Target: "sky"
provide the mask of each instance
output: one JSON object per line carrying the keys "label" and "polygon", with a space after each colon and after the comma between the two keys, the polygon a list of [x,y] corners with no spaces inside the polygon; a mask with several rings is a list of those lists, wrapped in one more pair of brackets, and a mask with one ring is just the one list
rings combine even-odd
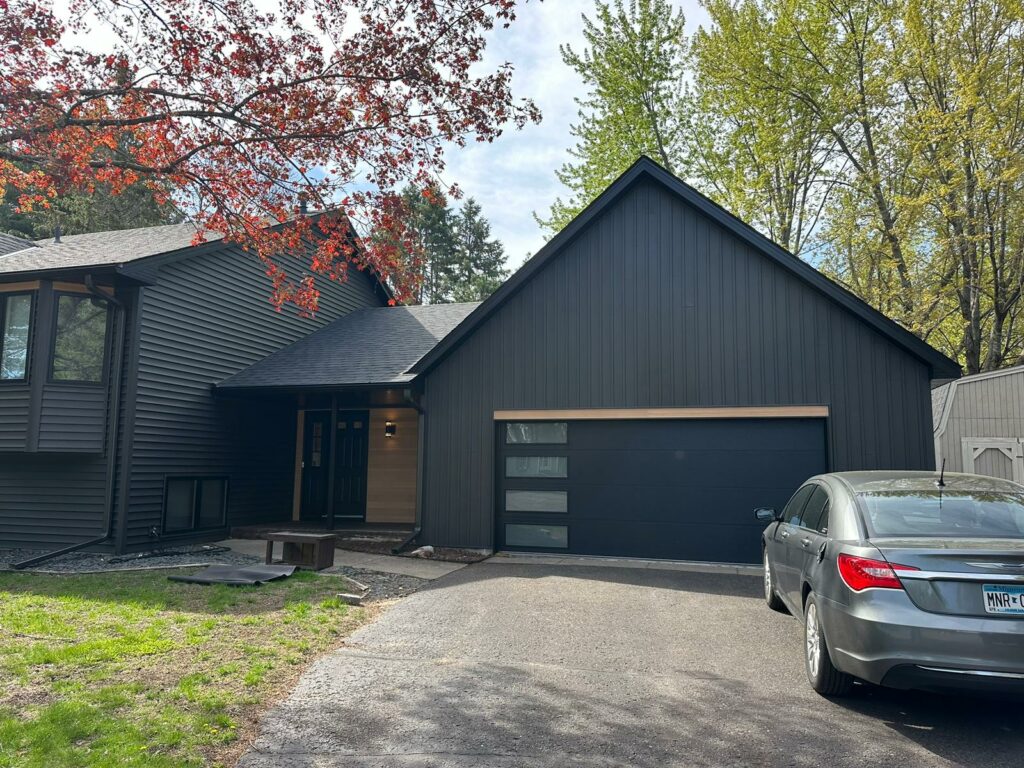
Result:
{"label": "sky", "polygon": [[[493,31],[484,63],[496,64],[506,61],[514,64],[513,91],[516,96],[532,98],[543,113],[542,122],[517,131],[510,129],[492,144],[475,143],[463,148],[453,147],[447,154],[446,182],[459,184],[465,195],[475,197],[492,226],[492,233],[505,244],[509,267],[515,268],[544,244],[543,232],[532,216],[534,211],[545,216],[556,197],[566,193],[554,171],[569,159],[568,150],[574,143],[569,131],[579,109],[573,99],[586,93],[578,75],[562,62],[558,45],[568,43],[578,50],[584,49],[581,14],[593,15],[594,0],[529,0],[518,10],[518,19],[508,28]],[[682,0],[675,4],[684,10],[688,34],[707,21],[707,15],[696,0]]]}

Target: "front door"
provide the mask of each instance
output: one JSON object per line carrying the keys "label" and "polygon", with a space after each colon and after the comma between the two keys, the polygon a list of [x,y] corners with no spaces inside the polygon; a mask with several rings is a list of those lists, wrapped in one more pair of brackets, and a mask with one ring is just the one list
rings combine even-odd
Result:
{"label": "front door", "polygon": [[369,416],[365,411],[342,411],[337,414],[335,453],[334,504],[334,519],[341,521],[361,521],[365,519],[366,502]]}
{"label": "front door", "polygon": [[328,510],[330,454],[330,431],[331,415],[330,411],[306,411],[303,437],[302,489],[301,520],[311,522],[325,522]]}

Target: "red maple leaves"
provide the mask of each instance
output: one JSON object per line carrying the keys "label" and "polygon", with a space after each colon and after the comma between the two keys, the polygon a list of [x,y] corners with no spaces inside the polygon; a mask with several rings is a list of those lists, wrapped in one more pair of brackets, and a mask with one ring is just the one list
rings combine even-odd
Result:
{"label": "red maple leaves", "polygon": [[[249,249],[266,264],[276,306],[292,303],[309,312],[317,307],[316,276],[343,280],[349,268],[374,269],[391,284],[400,300],[413,294],[416,269],[407,263],[413,245],[403,241],[401,201],[393,191],[410,182],[427,189],[443,169],[445,144],[493,140],[508,123],[518,128],[540,116],[532,102],[512,98],[508,63],[481,73],[487,32],[514,20],[515,0],[70,0],[69,19],[56,18],[51,0],[0,0],[0,184],[18,188],[22,209],[44,206],[62,191],[94,189],[101,182],[115,194],[139,182],[193,214],[201,231],[213,231]],[[313,242],[308,275],[289,275],[275,260],[276,254],[295,251]],[[396,233],[356,246],[352,224],[364,231]],[[312,209],[335,212],[315,219],[296,213],[299,198]],[[112,42],[94,43],[98,32],[113,34]]]}

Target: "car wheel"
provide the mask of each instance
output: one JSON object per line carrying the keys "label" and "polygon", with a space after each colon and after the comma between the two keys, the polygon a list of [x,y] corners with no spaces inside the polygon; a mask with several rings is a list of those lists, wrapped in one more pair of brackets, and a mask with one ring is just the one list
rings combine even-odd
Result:
{"label": "car wheel", "polygon": [[847,694],[852,686],[852,677],[839,671],[832,664],[825,634],[821,624],[820,615],[815,597],[812,593],[807,599],[805,607],[805,668],[808,680],[815,691],[824,696],[837,697]]}
{"label": "car wheel", "polygon": [[769,608],[775,611],[782,612],[786,612],[786,608],[776,592],[768,555],[766,548],[763,554],[763,562],[764,570],[763,574],[764,592],[765,601]]}

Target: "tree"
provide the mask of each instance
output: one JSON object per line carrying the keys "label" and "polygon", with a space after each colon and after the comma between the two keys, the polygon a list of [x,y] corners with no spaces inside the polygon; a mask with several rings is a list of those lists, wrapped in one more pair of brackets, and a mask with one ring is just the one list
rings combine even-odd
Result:
{"label": "tree", "polygon": [[451,299],[458,302],[480,301],[486,298],[497,289],[508,275],[508,271],[505,267],[506,256],[502,243],[492,237],[490,223],[483,217],[480,205],[472,198],[468,198],[454,218],[455,250],[456,259],[451,282],[452,288]]}
{"label": "tree", "polygon": [[[692,41],[691,62],[695,91],[687,134],[685,170],[697,185],[709,192],[717,201],[798,256],[808,248],[834,184],[834,140],[823,130],[814,111],[798,99],[780,98],[774,88],[765,88],[760,81],[768,73],[783,68],[775,41],[785,34],[784,21],[772,15],[764,5],[749,0],[738,4],[725,0],[709,0],[704,4],[713,24],[697,31]],[[785,61],[790,77],[798,83],[801,78],[798,62]]]}
{"label": "tree", "polygon": [[[403,190],[405,217],[398,238],[398,246],[402,251],[405,272],[414,273],[417,286],[416,303],[431,304],[482,300],[495,290],[507,275],[503,245],[491,236],[490,223],[483,217],[480,205],[472,198],[467,198],[460,210],[453,210],[443,192],[434,186],[424,193],[411,186]],[[373,237],[382,239],[396,236],[393,230],[380,230]]]}
{"label": "tree", "polygon": [[683,94],[683,66],[686,51],[683,14],[673,9],[668,0],[615,0],[613,4],[597,1],[595,21],[583,15],[584,37],[588,46],[579,54],[568,45],[560,47],[563,61],[578,73],[589,90],[587,96],[579,100],[579,122],[570,129],[578,144],[569,152],[577,161],[565,163],[555,174],[571,193],[568,200],[557,199],[545,220],[535,214],[538,223],[555,234],[641,155],[650,156],[672,172],[680,161],[681,122]]}
{"label": "tree", "polygon": [[[374,240],[390,247],[355,248],[352,229],[395,228],[403,213],[397,190],[409,182],[424,190],[444,169],[444,145],[493,140],[508,123],[518,128],[540,116],[532,102],[515,100],[510,91],[511,65],[481,70],[486,33],[515,19],[515,0],[279,0],[270,7],[255,0],[185,3],[174,0],[70,0],[68,20],[58,19],[50,0],[0,0],[0,187],[16,187],[21,211],[31,212],[70,192],[92,194],[104,186],[114,196],[141,182],[160,203],[170,200],[200,225],[246,247],[266,263],[277,307],[291,301],[306,311],[316,310],[315,278],[288,275],[273,255],[317,243],[309,264],[314,275],[343,280],[348,268],[373,268],[394,284],[400,299],[415,292],[393,238]],[[90,32],[103,29],[116,36],[111,51],[95,52],[86,47]],[[295,213],[298,201],[336,214],[314,218]],[[134,139],[127,146],[121,141],[126,130]]]}

